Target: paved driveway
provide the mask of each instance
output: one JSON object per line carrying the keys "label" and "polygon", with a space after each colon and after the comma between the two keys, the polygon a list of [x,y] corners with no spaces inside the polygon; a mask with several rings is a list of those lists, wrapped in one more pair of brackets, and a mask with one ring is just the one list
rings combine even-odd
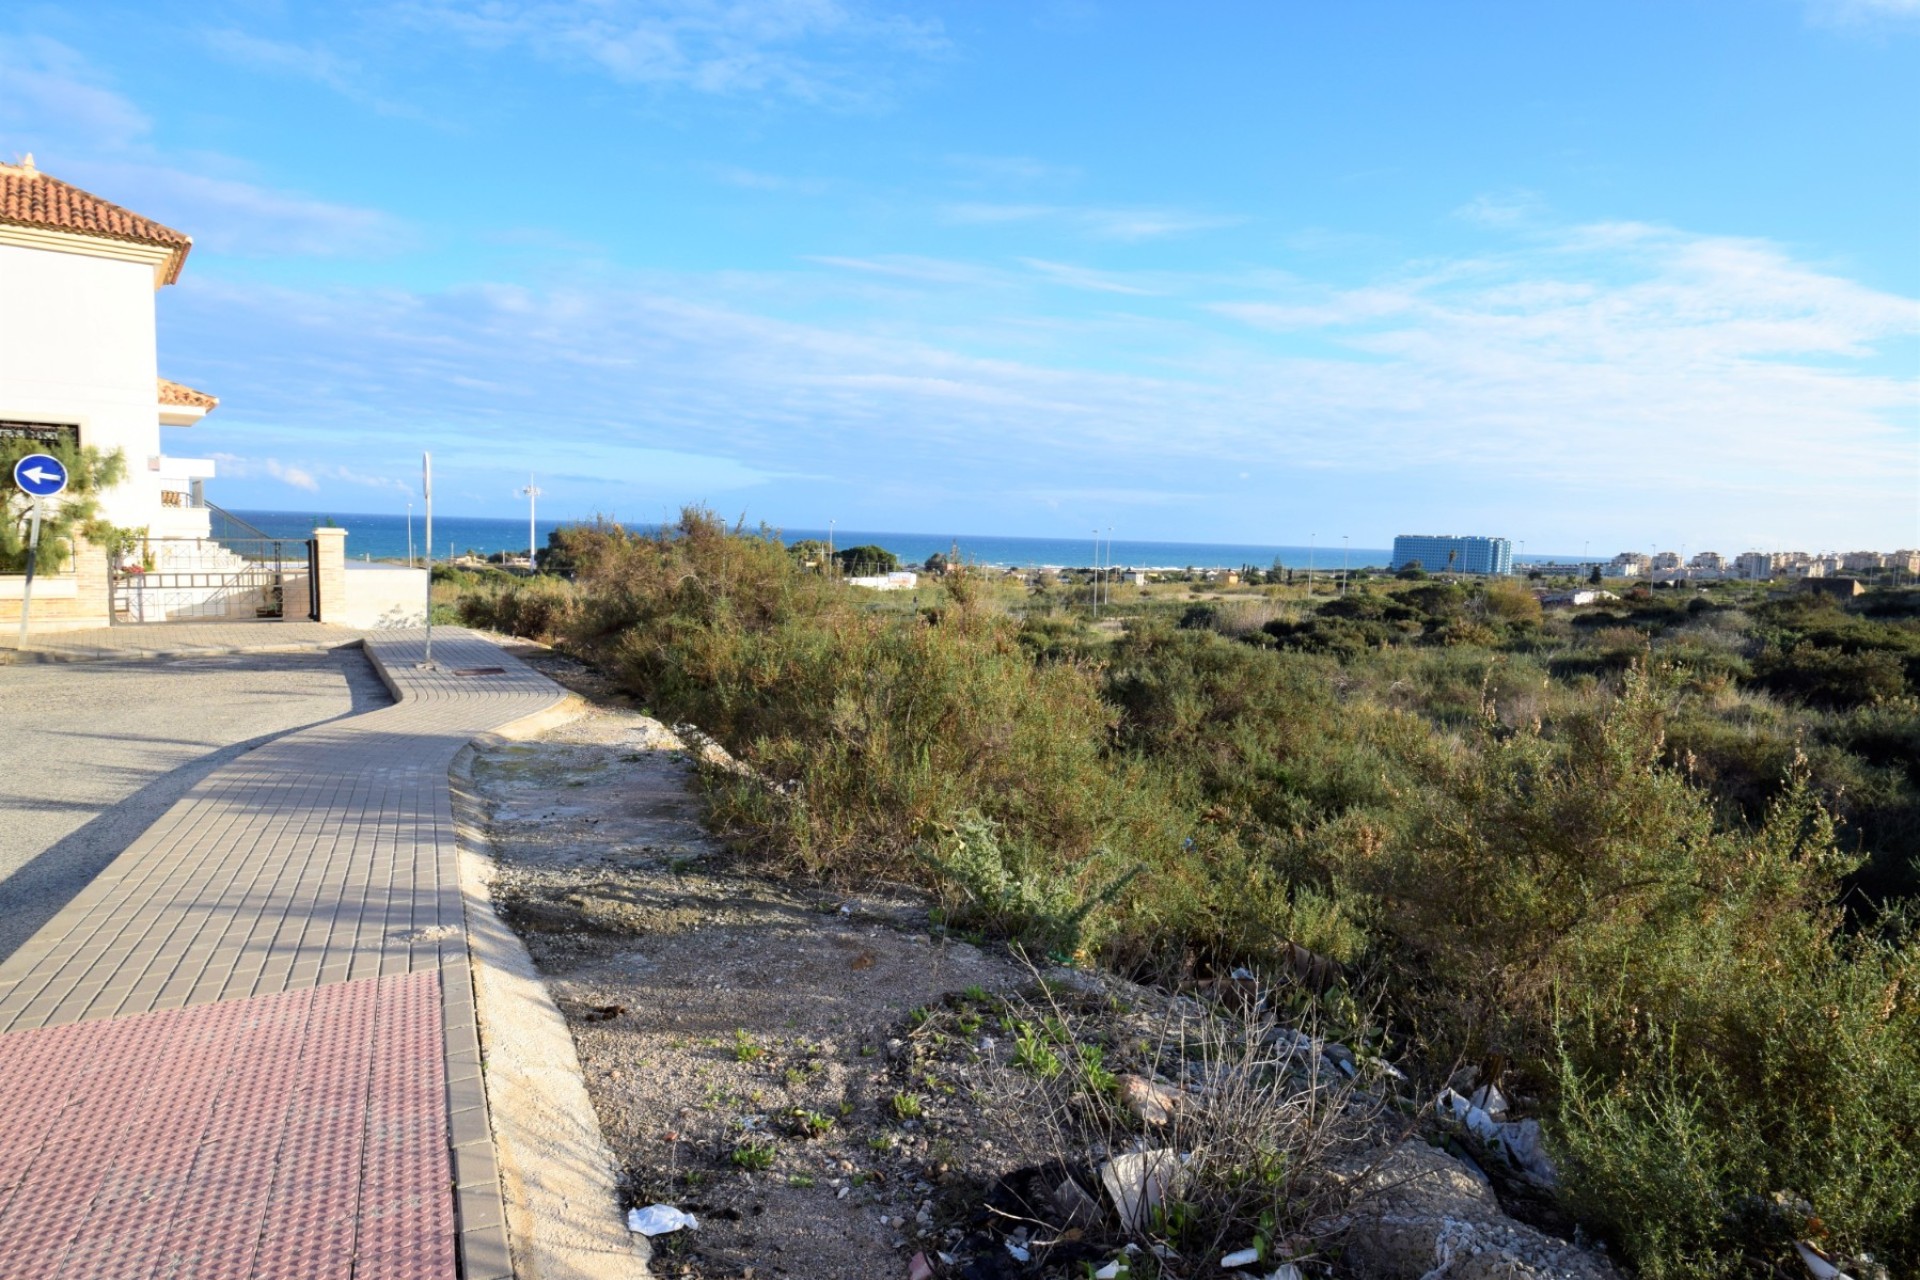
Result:
{"label": "paved driveway", "polygon": [[7,957],[197,781],[216,766],[290,730],[389,704],[390,697],[367,661],[356,649],[326,653],[207,657],[175,660],[0,666],[0,961]]}

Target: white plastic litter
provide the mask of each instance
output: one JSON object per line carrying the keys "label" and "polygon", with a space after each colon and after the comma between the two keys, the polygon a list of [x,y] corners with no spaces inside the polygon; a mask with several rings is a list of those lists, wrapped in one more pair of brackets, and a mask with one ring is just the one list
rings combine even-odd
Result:
{"label": "white plastic litter", "polygon": [[1177,1156],[1174,1151],[1165,1148],[1117,1156],[1100,1167],[1099,1177],[1126,1230],[1136,1233],[1176,1186],[1191,1156]]}
{"label": "white plastic litter", "polygon": [[1009,1240],[1004,1242],[1007,1250],[1015,1261],[1026,1262],[1030,1260],[1030,1251]]}
{"label": "white plastic litter", "polygon": [[1094,1280],[1116,1280],[1120,1276],[1123,1264],[1121,1260],[1113,1260],[1094,1272]]}
{"label": "white plastic litter", "polygon": [[1450,1115],[1487,1146],[1502,1153],[1513,1166],[1541,1185],[1552,1187],[1558,1184],[1557,1172],[1545,1150],[1538,1121],[1531,1119],[1516,1122],[1500,1120],[1451,1088],[1443,1090],[1437,1101],[1437,1110]]}
{"label": "white plastic litter", "polygon": [[1258,1248],[1247,1248],[1227,1254],[1220,1259],[1220,1264],[1223,1269],[1230,1269],[1244,1266],[1260,1261],[1260,1256]]}
{"label": "white plastic litter", "polygon": [[1284,1263],[1267,1277],[1266,1280],[1303,1280],[1303,1274],[1297,1265],[1290,1263]]}
{"label": "white plastic litter", "polygon": [[1838,1268],[1813,1246],[1803,1242],[1796,1242],[1795,1247],[1808,1271],[1817,1280],[1853,1280],[1850,1276]]}
{"label": "white plastic litter", "polygon": [[654,1204],[646,1207],[629,1209],[627,1224],[630,1231],[650,1237],[672,1233],[684,1229],[698,1229],[698,1222],[694,1216],[675,1207],[663,1204]]}

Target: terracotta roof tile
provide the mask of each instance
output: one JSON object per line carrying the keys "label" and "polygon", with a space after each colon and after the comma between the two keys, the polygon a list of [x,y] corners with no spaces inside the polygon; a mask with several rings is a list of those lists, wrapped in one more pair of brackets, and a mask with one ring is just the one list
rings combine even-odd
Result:
{"label": "terracotta roof tile", "polygon": [[218,397],[165,378],[158,378],[158,404],[165,405],[196,407],[210,410],[218,406]]}
{"label": "terracotta roof tile", "polygon": [[45,228],[69,233],[161,247],[174,251],[165,278],[170,284],[176,277],[192,242],[191,237],[34,169],[30,158],[22,166],[0,164],[0,223]]}

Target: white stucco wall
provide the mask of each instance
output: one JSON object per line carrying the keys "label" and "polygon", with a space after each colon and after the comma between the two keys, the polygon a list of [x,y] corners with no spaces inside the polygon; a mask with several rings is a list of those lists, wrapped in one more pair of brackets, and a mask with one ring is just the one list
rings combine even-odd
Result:
{"label": "white stucco wall", "polygon": [[[412,628],[425,625],[428,570],[348,562],[345,566],[346,605],[329,613],[326,621],[340,625],[368,629]],[[304,595],[296,602],[304,609]]]}
{"label": "white stucco wall", "polygon": [[0,244],[0,419],[78,424],[83,445],[125,450],[128,481],[104,497],[103,516],[117,524],[144,525],[159,506],[159,475],[148,469],[149,459],[162,453],[156,405],[155,270],[148,264]]}

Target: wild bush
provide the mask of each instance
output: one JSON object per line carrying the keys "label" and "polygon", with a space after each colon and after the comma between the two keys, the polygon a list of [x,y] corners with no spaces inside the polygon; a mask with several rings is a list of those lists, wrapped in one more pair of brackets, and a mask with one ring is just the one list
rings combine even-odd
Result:
{"label": "wild bush", "polygon": [[[1452,583],[1419,582],[1392,599],[1350,595],[1236,641],[1207,626],[1179,627],[1180,600],[1140,603],[1117,638],[1036,599],[1023,618],[1019,598],[957,574],[921,609],[897,598],[863,600],[774,538],[692,511],[656,535],[589,526],[570,540],[577,590],[559,584],[476,587],[473,616],[510,629],[545,629],[609,669],[659,713],[699,724],[758,775],[709,778],[712,817],[741,847],[826,878],[910,877],[941,892],[951,926],[1000,932],[1037,948],[1176,983],[1239,964],[1279,974],[1300,946],[1385,984],[1396,1036],[1415,1075],[1491,1053],[1513,1061],[1516,1087],[1545,1116],[1575,1209],[1649,1276],[1721,1275],[1778,1260],[1778,1206],[1805,1203],[1836,1245],[1914,1271],[1920,1122],[1915,943],[1898,899],[1912,884],[1883,876],[1890,850],[1920,848],[1915,705],[1903,694],[1909,625],[1793,600],[1709,613],[1671,593],[1566,621],[1535,622]],[[1807,646],[1820,656],[1792,671],[1866,672],[1885,688],[1815,706],[1768,658]]]}

